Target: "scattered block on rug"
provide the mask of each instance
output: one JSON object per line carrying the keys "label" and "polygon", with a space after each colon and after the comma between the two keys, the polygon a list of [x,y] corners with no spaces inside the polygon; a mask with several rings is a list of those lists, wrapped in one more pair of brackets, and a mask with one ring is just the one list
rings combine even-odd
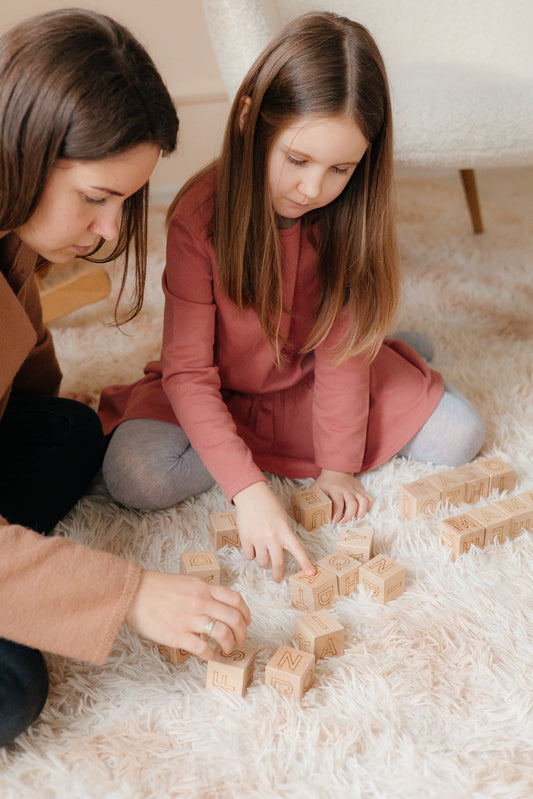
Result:
{"label": "scattered block on rug", "polygon": [[181,553],[180,558],[180,570],[182,574],[186,574],[198,577],[207,582],[211,582],[216,584],[220,584],[220,577],[221,571],[220,566],[214,554],[211,550],[204,550],[206,551],[188,552]]}
{"label": "scattered block on rug", "polygon": [[244,646],[235,648],[228,654],[224,654],[218,645],[213,655],[208,661],[207,667],[206,688],[220,688],[228,692],[243,696],[252,680],[256,649]]}
{"label": "scattered block on rug", "polygon": [[513,490],[516,484],[517,476],[513,467],[499,458],[489,458],[475,462],[477,466],[488,474],[489,478],[489,493],[495,490],[500,492]]}
{"label": "scattered block on rug", "polygon": [[469,550],[472,545],[483,547],[485,543],[485,527],[469,513],[463,513],[440,522],[439,530],[441,542],[452,550],[452,557],[455,561],[460,555]]}
{"label": "scattered block on rug", "polygon": [[186,650],[174,648],[158,644],[154,644],[163,658],[174,665],[178,665],[184,662],[190,657],[191,653]]}
{"label": "scattered block on rug", "polygon": [[315,575],[311,576],[307,575],[302,571],[296,573],[289,578],[290,597],[292,604],[296,607],[309,612],[326,608],[332,605],[336,600],[338,596],[337,579],[335,575],[318,566]]}
{"label": "scattered block on rug", "polygon": [[518,536],[523,529],[528,530],[533,530],[533,504],[527,501],[519,495],[514,495],[492,503],[496,508],[501,510],[509,516],[511,523],[510,538],[514,538]]}
{"label": "scattered block on rug", "polygon": [[342,551],[337,551],[324,557],[317,562],[317,566],[330,572],[336,577],[337,583],[337,590],[339,595],[348,595],[357,589],[358,581],[358,573],[361,562],[347,553]]}
{"label": "scattered block on rug", "polygon": [[291,514],[296,521],[309,531],[320,528],[323,525],[331,521],[332,513],[332,501],[321,489],[315,488],[310,488],[297,492],[293,493],[291,500]]}
{"label": "scattered block on rug", "polygon": [[281,645],[265,667],[265,684],[273,687],[281,694],[301,699],[306,691],[313,685],[315,674],[315,658],[314,654],[283,645]]}
{"label": "scattered block on rug", "polygon": [[382,554],[380,554],[361,566],[359,572],[359,582],[366,590],[372,599],[383,604],[399,597],[405,590],[405,577],[406,573],[405,566]]}
{"label": "scattered block on rug", "polygon": [[373,554],[373,530],[367,527],[351,525],[341,525],[337,541],[337,550],[344,552],[362,563],[366,562],[372,558]]}
{"label": "scattered block on rug", "polygon": [[215,551],[225,546],[241,547],[235,512],[219,512],[210,514],[210,544]]}
{"label": "scattered block on rug", "polygon": [[410,519],[413,519],[422,514],[436,512],[441,499],[441,490],[424,478],[401,486],[400,491],[399,503],[402,513]]}
{"label": "scattered block on rug", "polygon": [[317,659],[338,656],[344,652],[345,632],[344,628],[326,609],[302,615],[297,618],[295,624],[295,638],[299,649],[303,651],[313,653]]}

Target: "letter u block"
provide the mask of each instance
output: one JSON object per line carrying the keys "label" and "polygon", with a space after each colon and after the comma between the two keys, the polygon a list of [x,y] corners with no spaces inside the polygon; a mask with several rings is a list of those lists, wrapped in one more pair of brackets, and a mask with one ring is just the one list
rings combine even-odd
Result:
{"label": "letter u block", "polygon": [[180,570],[182,574],[186,574],[197,577],[211,583],[220,584],[220,566],[214,554],[210,549],[205,551],[191,552],[180,553]]}
{"label": "letter u block", "polygon": [[317,566],[330,572],[336,577],[337,583],[337,588],[339,595],[348,595],[357,589],[358,581],[358,573],[361,563],[357,560],[346,553],[347,552],[338,551],[325,557],[318,561]]}
{"label": "letter u block", "polygon": [[489,493],[495,490],[500,492],[513,490],[515,488],[517,476],[513,467],[497,457],[476,461],[475,465],[486,473],[489,477]]}
{"label": "letter u block", "polygon": [[305,529],[310,530],[317,529],[331,521],[332,513],[332,501],[321,489],[315,488],[309,488],[292,494],[291,505],[291,513],[296,522],[303,525]]}
{"label": "letter u block", "polygon": [[289,578],[290,599],[294,606],[308,612],[327,608],[335,602],[338,596],[337,579],[335,575],[318,566],[315,575],[311,576],[306,575],[302,570]]}
{"label": "letter u block", "polygon": [[337,550],[344,552],[362,563],[366,562],[371,559],[372,555],[373,541],[373,532],[370,528],[347,525],[341,526],[337,541]]}
{"label": "letter u block", "polygon": [[210,513],[210,544],[215,551],[225,546],[229,546],[240,547],[241,545],[235,513],[229,512]]}
{"label": "letter u block", "polygon": [[452,550],[452,557],[454,561],[462,554],[468,551],[472,545],[483,547],[485,542],[485,527],[469,513],[464,513],[442,521],[439,527],[441,542]]}
{"label": "letter u block", "polygon": [[344,651],[345,633],[344,628],[326,609],[299,616],[295,621],[295,637],[299,649],[303,651],[313,653],[317,659],[342,655]]}
{"label": "letter u block", "polygon": [[230,693],[242,696],[244,695],[252,679],[256,648],[242,647],[233,649],[230,653],[224,654],[218,645],[213,655],[208,661],[206,683],[206,688],[220,688]]}
{"label": "letter u block", "polygon": [[359,568],[359,582],[376,602],[383,604],[400,596],[405,590],[405,567],[381,553]]}
{"label": "letter u block", "polygon": [[416,481],[401,486],[400,491],[399,505],[402,513],[410,519],[415,519],[418,515],[436,512],[441,499],[441,493],[440,489],[426,479],[422,480]]}
{"label": "letter u block", "polygon": [[280,693],[300,700],[306,691],[313,685],[315,673],[315,658],[314,654],[302,651],[286,646],[280,646],[265,668],[265,684],[273,687]]}

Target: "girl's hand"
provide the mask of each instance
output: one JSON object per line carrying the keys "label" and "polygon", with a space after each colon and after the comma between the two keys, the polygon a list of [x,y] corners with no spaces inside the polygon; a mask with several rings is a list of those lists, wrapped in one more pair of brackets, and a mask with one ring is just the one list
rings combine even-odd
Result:
{"label": "girl's hand", "polygon": [[239,593],[226,587],[206,582],[196,577],[144,570],[134,603],[126,618],[126,622],[141,635],[157,643],[186,650],[205,660],[212,656],[213,648],[201,637],[212,618],[215,622],[209,637],[217,641],[226,655],[236,647],[244,644],[248,624],[251,619],[249,609]]}
{"label": "girl's hand", "polygon": [[349,522],[353,517],[360,519],[368,512],[374,501],[373,497],[366,492],[362,484],[353,474],[328,470],[323,470],[313,485],[326,493],[332,499],[332,521],[337,522]]}
{"label": "girl's hand", "polygon": [[250,560],[256,559],[259,566],[266,569],[271,563],[273,580],[278,583],[283,577],[283,549],[289,550],[306,574],[313,575],[316,571],[303,546],[292,530],[288,515],[278,499],[265,482],[256,482],[235,495],[233,500],[237,510],[237,520],[244,557]]}

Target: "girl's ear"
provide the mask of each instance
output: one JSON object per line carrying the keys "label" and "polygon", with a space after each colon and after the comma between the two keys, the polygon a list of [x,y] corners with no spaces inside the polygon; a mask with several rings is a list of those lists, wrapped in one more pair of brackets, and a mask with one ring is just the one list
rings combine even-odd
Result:
{"label": "girl's ear", "polygon": [[239,109],[239,128],[241,135],[244,133],[245,126],[248,119],[251,103],[251,98],[245,95],[240,98]]}

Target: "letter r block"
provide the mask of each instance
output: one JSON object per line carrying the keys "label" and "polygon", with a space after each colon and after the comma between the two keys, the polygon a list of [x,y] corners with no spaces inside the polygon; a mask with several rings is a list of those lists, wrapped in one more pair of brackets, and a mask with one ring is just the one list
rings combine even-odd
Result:
{"label": "letter r block", "polygon": [[315,673],[315,658],[314,654],[285,646],[280,646],[265,668],[265,684],[273,687],[281,693],[299,699],[303,698],[304,693],[313,685]]}
{"label": "letter r block", "polygon": [[361,566],[359,572],[359,581],[374,600],[382,604],[397,598],[405,591],[405,567],[384,555],[380,554]]}
{"label": "letter r block", "polygon": [[315,575],[311,576],[306,575],[302,570],[289,578],[289,586],[291,602],[294,606],[306,611],[311,611],[324,609],[332,605],[336,600],[338,596],[337,577],[333,574],[318,566]]}
{"label": "letter r block", "polygon": [[241,547],[235,512],[222,512],[220,513],[210,513],[210,544],[215,551],[225,546]]}
{"label": "letter r block", "polygon": [[180,570],[182,574],[186,574],[197,577],[211,583],[220,584],[220,566],[214,554],[210,549],[205,551],[180,553]]}

